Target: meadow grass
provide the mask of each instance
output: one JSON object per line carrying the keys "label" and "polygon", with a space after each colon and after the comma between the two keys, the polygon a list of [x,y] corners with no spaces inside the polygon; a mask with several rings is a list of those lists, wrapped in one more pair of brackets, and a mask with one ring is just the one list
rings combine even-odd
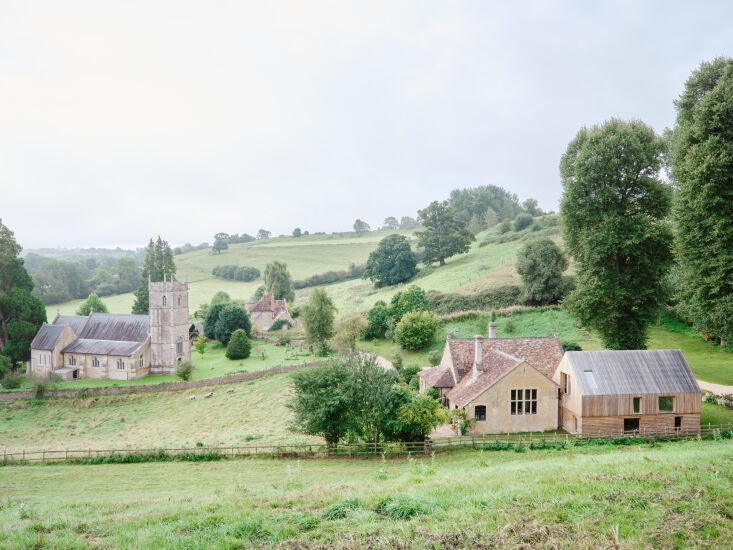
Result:
{"label": "meadow grass", "polygon": [[4,548],[214,548],[269,547],[309,549],[406,548],[725,548],[733,538],[733,440],[709,440],[623,446],[571,446],[566,450],[460,452],[405,460],[299,460],[249,459],[208,462],[156,462],[136,464],[8,466],[0,469],[0,545]]}

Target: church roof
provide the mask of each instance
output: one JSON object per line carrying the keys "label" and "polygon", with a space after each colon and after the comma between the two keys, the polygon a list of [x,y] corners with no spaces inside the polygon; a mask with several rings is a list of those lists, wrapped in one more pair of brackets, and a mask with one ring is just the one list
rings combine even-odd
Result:
{"label": "church roof", "polygon": [[31,344],[31,349],[42,350],[53,350],[65,327],[64,325],[56,324],[44,324],[38,332]]}
{"label": "church roof", "polygon": [[142,342],[146,340],[150,332],[148,315],[116,314],[92,313],[84,328],[79,336],[80,339],[89,340],[102,340],[126,342]]}
{"label": "church roof", "polygon": [[64,353],[71,353],[101,355],[128,356],[135,352],[144,343],[139,341],[119,341],[111,340],[83,339],[79,338],[63,350]]}
{"label": "church roof", "polygon": [[89,316],[65,315],[57,315],[53,322],[54,325],[69,325],[74,332],[77,336],[80,334],[89,318]]}

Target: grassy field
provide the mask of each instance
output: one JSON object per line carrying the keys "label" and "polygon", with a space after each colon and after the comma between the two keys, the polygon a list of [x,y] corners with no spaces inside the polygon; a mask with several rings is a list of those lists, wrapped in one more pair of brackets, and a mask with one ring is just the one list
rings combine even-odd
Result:
{"label": "grassy field", "polygon": [[240,460],[199,463],[155,463],[89,466],[70,465],[0,467],[0,547],[5,549],[36,548],[112,548],[151,549],[274,547],[289,549],[425,548],[436,549],[473,548],[728,548],[733,537],[733,440],[722,440],[651,445],[579,447],[561,451],[529,451],[461,452],[428,459],[387,461],[303,460]]}
{"label": "grassy field", "polygon": [[[261,378],[251,382],[182,391],[69,399],[27,400],[0,405],[0,449],[10,449],[124,448],[193,447],[199,442],[209,446],[225,445],[307,443],[318,439],[289,432],[288,426],[291,416],[286,404],[290,396],[289,373]],[[207,400],[201,397],[213,389],[215,395]],[[226,388],[234,388],[234,393],[225,393]],[[191,402],[188,396],[197,396]]]}

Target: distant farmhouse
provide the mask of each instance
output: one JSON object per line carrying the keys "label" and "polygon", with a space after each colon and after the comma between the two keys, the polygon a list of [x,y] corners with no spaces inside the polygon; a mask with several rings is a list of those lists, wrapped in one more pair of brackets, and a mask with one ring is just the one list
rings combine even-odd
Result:
{"label": "distant farmhouse", "polygon": [[57,315],[52,323],[43,325],[31,344],[31,357],[29,374],[40,377],[46,377],[53,373],[61,376],[63,380],[87,379],[135,380],[151,374],[174,374],[177,364],[191,359],[188,316],[188,284],[184,282],[164,281],[149,284],[149,315],[115,314],[92,313],[88,316]]}
{"label": "distant farmhouse", "polygon": [[269,331],[273,324],[280,320],[284,321],[282,328],[286,330],[295,323],[288,310],[286,300],[276,300],[273,295],[265,293],[259,301],[248,300],[245,306],[250,318],[253,327],[257,327],[261,333]]}
{"label": "distant farmhouse", "polygon": [[570,432],[583,434],[670,430],[679,429],[688,431],[700,429],[701,392],[681,352],[677,350],[576,352],[564,352],[558,338],[496,338],[496,323],[490,323],[489,338],[448,338],[440,364],[418,372],[421,391],[436,387],[446,408],[465,410],[467,418],[475,419],[471,432],[476,434],[554,430],[561,427]]}

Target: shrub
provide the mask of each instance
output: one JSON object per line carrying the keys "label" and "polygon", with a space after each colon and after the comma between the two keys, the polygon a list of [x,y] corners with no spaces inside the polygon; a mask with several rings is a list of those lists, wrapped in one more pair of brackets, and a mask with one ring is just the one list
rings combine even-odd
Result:
{"label": "shrub", "polygon": [[412,312],[405,315],[395,328],[395,341],[404,349],[412,351],[423,349],[431,345],[434,339],[438,324],[437,320],[428,312],[423,311],[421,312]]}
{"label": "shrub", "polygon": [[215,266],[212,271],[213,275],[220,278],[231,280],[249,282],[258,279],[261,275],[260,270],[254,267],[230,265]]}
{"label": "shrub", "polygon": [[514,230],[518,232],[532,225],[533,221],[533,217],[528,214],[518,214],[514,221]]}
{"label": "shrub", "polygon": [[582,347],[578,344],[576,342],[568,341],[566,342],[562,342],[562,346],[564,351],[582,351]]}
{"label": "shrub", "polygon": [[233,332],[226,349],[225,355],[229,360],[245,359],[250,356],[251,348],[251,344],[245,331],[241,329],[238,329]]}
{"label": "shrub", "polygon": [[289,320],[285,319],[277,319],[271,326],[268,330],[270,331],[268,332],[273,332],[281,330],[284,326],[288,326],[287,327],[292,329],[293,325]]}
{"label": "shrub", "polygon": [[405,520],[409,519],[415,516],[427,513],[427,507],[420,501],[412,497],[404,495],[390,495],[380,501],[377,507],[377,512],[390,518],[396,520],[400,519]]}
{"label": "shrub", "polygon": [[442,293],[435,291],[429,291],[426,295],[429,310],[436,314],[440,314],[477,309],[487,310],[521,304],[523,300],[523,288],[516,285],[506,285],[477,294],[464,294]]}
{"label": "shrub", "polygon": [[374,338],[384,338],[389,326],[390,315],[386,302],[381,300],[376,302],[367,315],[367,327],[365,333],[365,338],[369,339]]}
{"label": "shrub", "polygon": [[439,389],[434,387],[429,387],[425,393],[430,397],[437,400],[440,400],[440,391]]}
{"label": "shrub", "polygon": [[515,324],[511,318],[508,318],[505,323],[504,327],[506,332],[510,334],[514,332],[516,328]]}
{"label": "shrub", "polygon": [[428,355],[428,360],[430,364],[430,366],[434,366],[439,364],[441,362],[442,356],[442,351],[440,350],[432,350]]}
{"label": "shrub", "polygon": [[504,219],[499,226],[499,233],[502,234],[509,233],[507,232],[511,231],[512,225],[509,219]]}
{"label": "shrub", "polygon": [[19,373],[9,372],[2,378],[2,387],[6,389],[15,389],[19,388],[22,384],[22,377]]}
{"label": "shrub", "polygon": [[717,404],[717,400],[716,396],[712,393],[708,392],[705,397],[705,402],[711,404]]}
{"label": "shrub", "polygon": [[405,314],[412,312],[416,312],[429,310],[429,303],[427,299],[425,291],[416,285],[411,285],[407,290],[398,292],[394,295],[388,308],[390,316],[397,324]]}
{"label": "shrub", "polygon": [[346,350],[354,350],[357,342],[363,335],[367,328],[367,324],[361,313],[353,313],[339,320],[335,325],[335,333],[332,342],[337,349]]}
{"label": "shrub", "polygon": [[185,361],[178,364],[176,368],[176,374],[181,380],[186,381],[190,380],[192,376],[194,367],[190,361]]}

